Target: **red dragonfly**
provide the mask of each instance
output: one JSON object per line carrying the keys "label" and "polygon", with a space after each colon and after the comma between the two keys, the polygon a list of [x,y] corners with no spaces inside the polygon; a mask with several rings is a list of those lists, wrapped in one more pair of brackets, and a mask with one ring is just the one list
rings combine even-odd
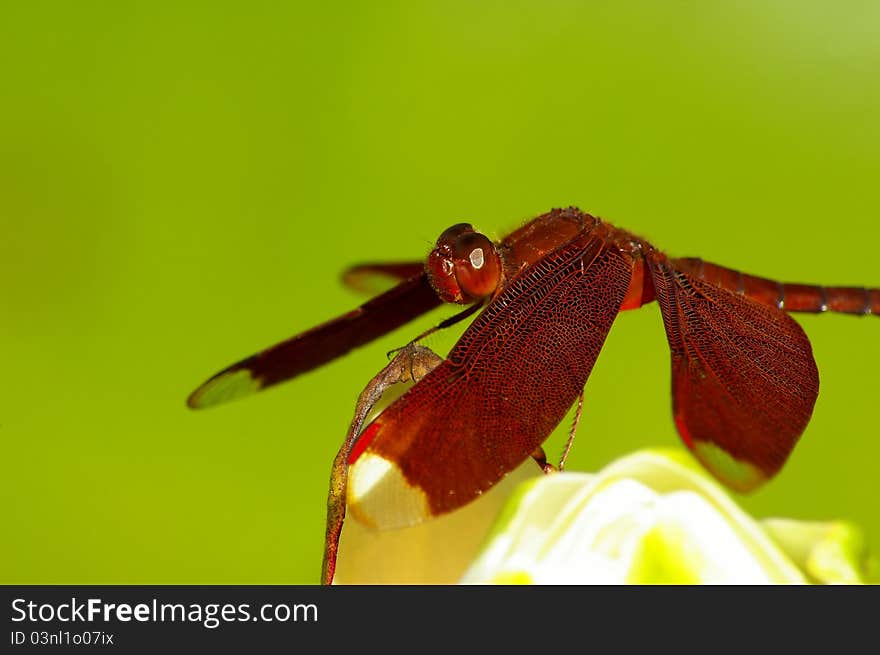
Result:
{"label": "red dragonfly", "polygon": [[[880,289],[813,286],[775,282],[693,258],[670,258],[643,239],[572,207],[540,215],[495,244],[466,223],[443,231],[425,263],[367,264],[349,269],[345,279],[354,286],[376,273],[399,280],[397,285],[354,310],[230,366],[207,380],[188,399],[189,407],[203,408],[260,390],[316,368],[404,324],[445,302],[471,306],[437,327],[445,327],[483,308],[444,360],[415,341],[401,350],[362,392],[349,432],[332,468],[323,581],[333,580],[337,545],[347,507],[359,521],[379,529],[407,526],[461,507],[488,489],[531,456],[547,471],[552,470],[540,446],[577,402],[576,420],[558,468],[562,470],[577,424],[585,384],[617,313],[658,301],[671,353],[673,415],[680,437],[699,461],[726,486],[743,493],[757,487],[779,472],[811,417],[820,382],[808,337],[787,312],[880,314]],[[417,382],[363,430],[370,409],[389,385],[409,381]]]}

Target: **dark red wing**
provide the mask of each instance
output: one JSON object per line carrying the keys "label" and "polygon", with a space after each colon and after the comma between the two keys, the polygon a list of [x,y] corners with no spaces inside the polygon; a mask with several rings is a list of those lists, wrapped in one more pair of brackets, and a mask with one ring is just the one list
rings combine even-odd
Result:
{"label": "dark red wing", "polygon": [[367,427],[350,460],[348,498],[350,510],[363,522],[382,528],[408,525],[466,504],[524,461],[544,441],[563,418],[583,388],[631,281],[634,261],[598,237],[583,234],[515,277],[473,322],[446,359]]}
{"label": "dark red wing", "polygon": [[809,341],[800,326],[783,311],[719,287],[675,268],[675,264],[658,255],[648,260],[672,355],[672,387],[674,416],[680,435],[699,460],[722,482],[739,491],[752,490],[777,473],[786,460],[810,419],[819,388],[818,374]]}
{"label": "dark red wing", "polygon": [[232,365],[214,375],[189,396],[188,405],[193,408],[203,408],[241,397],[292,378],[322,365],[397,328],[441,304],[441,301],[431,287],[424,273],[420,273],[367,302],[356,309]]}

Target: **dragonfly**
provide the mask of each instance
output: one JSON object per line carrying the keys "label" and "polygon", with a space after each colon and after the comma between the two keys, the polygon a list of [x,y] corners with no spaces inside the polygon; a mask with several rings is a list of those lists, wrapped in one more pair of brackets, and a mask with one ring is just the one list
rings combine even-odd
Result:
{"label": "dragonfly", "polygon": [[[465,306],[463,310],[412,340],[365,387],[358,400],[351,425],[331,468],[322,582],[332,583],[340,534],[347,510],[359,522],[380,530],[413,525],[467,505],[531,457],[547,472],[563,469],[575,435],[589,375],[617,314],[655,302],[659,305],[671,356],[672,411],[676,430],[691,453],[714,476],[733,491],[746,493],[759,487],[779,472],[810,420],[820,385],[810,341],[790,313],[836,313],[880,316],[880,289],[781,283],[695,258],[671,258],[642,238],[571,206],[539,215],[495,243],[464,222],[444,230],[424,262],[371,263],[350,267],[343,279],[355,288],[380,275],[397,284],[355,309],[227,367],[204,382],[187,398],[190,408],[203,408],[248,395],[308,372],[390,332],[446,302]],[[418,343],[426,334],[452,325],[477,314],[445,358]],[[549,464],[541,445],[576,405],[575,417],[559,464]],[[368,424],[368,416],[385,391],[399,383],[415,383]]]}

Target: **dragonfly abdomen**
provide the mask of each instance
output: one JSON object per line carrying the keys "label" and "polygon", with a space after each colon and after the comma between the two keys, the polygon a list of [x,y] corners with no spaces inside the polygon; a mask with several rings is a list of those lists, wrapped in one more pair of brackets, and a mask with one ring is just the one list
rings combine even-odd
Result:
{"label": "dragonfly abdomen", "polygon": [[750,275],[696,258],[680,258],[672,261],[675,268],[730,291],[743,295],[766,305],[773,306],[788,312],[819,313],[830,312],[857,315],[880,315],[880,289],[860,287],[838,287],[780,282]]}

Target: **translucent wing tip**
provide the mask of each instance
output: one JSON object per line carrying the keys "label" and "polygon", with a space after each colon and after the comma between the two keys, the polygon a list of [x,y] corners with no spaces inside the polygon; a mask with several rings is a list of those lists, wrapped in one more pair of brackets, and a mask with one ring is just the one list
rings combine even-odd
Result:
{"label": "translucent wing tip", "polygon": [[246,368],[234,368],[223,371],[208,380],[191,393],[187,399],[187,406],[193,409],[199,409],[225,403],[243,397],[260,390],[263,385],[261,380],[253,376],[251,371]]}
{"label": "translucent wing tip", "polygon": [[723,449],[718,445],[708,441],[695,440],[692,452],[705,468],[724,484],[735,491],[743,494],[752,492],[763,486],[776,472],[762,470],[758,464],[737,459]]}
{"label": "translucent wing tip", "polygon": [[401,262],[399,263],[368,263],[351,266],[343,272],[342,279],[345,285],[358,292],[374,295],[383,293],[403,281],[424,274],[424,262]]}
{"label": "translucent wing tip", "polygon": [[739,493],[749,493],[756,490],[776,474],[779,468],[762,468],[758,462],[751,462],[744,459],[739,459],[727,451],[717,440],[705,439],[692,435],[685,417],[681,414],[676,414],[675,418],[676,428],[685,444],[700,463],[718,480],[729,488]]}

